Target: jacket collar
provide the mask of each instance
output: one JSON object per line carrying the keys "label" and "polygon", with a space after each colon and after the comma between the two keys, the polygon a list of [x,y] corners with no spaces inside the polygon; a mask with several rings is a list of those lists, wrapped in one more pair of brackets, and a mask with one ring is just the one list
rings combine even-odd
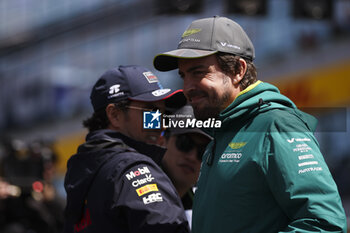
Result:
{"label": "jacket collar", "polygon": [[87,135],[86,140],[87,143],[92,142],[96,142],[100,144],[107,142],[115,143],[116,142],[120,142],[131,148],[135,150],[139,153],[143,154],[149,157],[153,160],[159,165],[161,165],[161,161],[163,157],[166,150],[166,149],[159,146],[148,144],[143,142],[137,141],[118,132],[113,130],[105,129],[101,129],[103,130],[98,130],[91,132]]}

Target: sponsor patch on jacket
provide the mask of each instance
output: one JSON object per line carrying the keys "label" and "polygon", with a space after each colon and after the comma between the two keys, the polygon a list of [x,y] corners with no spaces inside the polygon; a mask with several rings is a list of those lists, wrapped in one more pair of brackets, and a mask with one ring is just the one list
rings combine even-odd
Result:
{"label": "sponsor patch on jacket", "polygon": [[154,193],[150,194],[146,197],[143,197],[143,201],[145,205],[146,203],[146,205],[151,203],[158,202],[162,202],[163,200],[161,193],[157,192],[159,193]]}
{"label": "sponsor patch on jacket", "polygon": [[312,148],[308,145],[306,143],[303,143],[295,145],[295,148],[293,148],[293,152],[300,152],[302,153],[312,151]]}
{"label": "sponsor patch on jacket", "polygon": [[230,142],[221,156],[219,160],[219,163],[239,163],[242,156],[242,148],[248,143],[246,142]]}
{"label": "sponsor patch on jacket", "polygon": [[298,159],[298,163],[296,164],[298,168],[298,174],[303,174],[311,172],[322,172],[323,170],[320,163],[317,160],[313,153],[313,150],[309,144],[307,143],[311,142],[311,139],[307,137],[294,137],[290,138],[285,139],[289,144],[292,152],[296,155]]}
{"label": "sponsor patch on jacket", "polygon": [[246,142],[231,142],[227,145],[232,149],[239,149],[243,147],[248,143]]}
{"label": "sponsor patch on jacket", "polygon": [[131,180],[141,175],[150,174],[149,168],[146,166],[145,166],[141,168],[137,168],[137,170],[133,171],[131,171],[125,175],[128,180]]}
{"label": "sponsor patch on jacket", "polygon": [[141,196],[150,192],[159,191],[157,185],[158,184],[150,184],[146,185],[140,188],[136,189],[136,191],[139,197],[140,196]]}
{"label": "sponsor patch on jacket", "polygon": [[237,163],[240,162],[241,156],[242,158],[242,153],[223,153],[220,158],[219,162],[221,163],[228,162],[232,163],[233,162]]}
{"label": "sponsor patch on jacket", "polygon": [[152,181],[155,179],[152,175],[153,174],[147,174],[146,173],[145,178],[137,179],[133,181],[132,180],[132,185],[133,187],[137,187],[141,185],[143,185]]}
{"label": "sponsor patch on jacket", "polygon": [[309,142],[312,140],[309,138],[303,137],[305,138],[293,138],[287,139],[287,142],[291,143],[298,142]]}

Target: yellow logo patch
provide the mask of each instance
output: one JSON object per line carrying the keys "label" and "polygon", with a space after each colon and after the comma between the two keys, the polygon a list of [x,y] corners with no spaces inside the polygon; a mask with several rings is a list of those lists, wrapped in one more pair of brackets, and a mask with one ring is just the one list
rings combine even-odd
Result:
{"label": "yellow logo patch", "polygon": [[183,33],[182,38],[187,36],[192,35],[201,31],[201,29],[189,29],[191,30],[187,30]]}
{"label": "yellow logo patch", "polygon": [[232,149],[237,149],[241,148],[245,146],[247,142],[230,142],[228,146]]}
{"label": "yellow logo patch", "polygon": [[150,192],[154,191],[158,191],[158,189],[157,184],[149,184],[147,185],[146,185],[140,188],[136,189],[136,191],[139,197],[140,196],[141,196]]}

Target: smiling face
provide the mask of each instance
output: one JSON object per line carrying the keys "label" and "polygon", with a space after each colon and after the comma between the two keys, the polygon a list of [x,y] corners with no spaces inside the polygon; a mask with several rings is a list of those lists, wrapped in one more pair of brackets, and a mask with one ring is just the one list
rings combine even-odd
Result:
{"label": "smiling face", "polygon": [[109,126],[109,128],[117,131],[128,137],[129,137],[137,141],[144,142],[150,144],[157,144],[162,130],[157,130],[143,129],[143,111],[152,111],[152,109],[159,109],[160,112],[164,112],[165,106],[164,101],[151,102],[131,101],[129,105],[126,108],[126,112],[115,108],[114,104],[108,105],[107,110],[107,114],[111,123]]}
{"label": "smiling face", "polygon": [[215,55],[194,59],[178,59],[179,75],[184,79],[184,93],[194,110],[195,116],[197,119],[204,120],[212,117],[216,118],[222,110],[231,104],[240,91],[239,83],[240,79],[238,81],[235,74],[226,74],[220,68]]}

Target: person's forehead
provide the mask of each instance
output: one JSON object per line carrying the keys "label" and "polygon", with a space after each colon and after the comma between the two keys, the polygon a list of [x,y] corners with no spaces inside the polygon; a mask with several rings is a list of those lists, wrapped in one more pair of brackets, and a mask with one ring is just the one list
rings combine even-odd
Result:
{"label": "person's forehead", "polygon": [[181,67],[179,66],[197,65],[201,64],[204,65],[216,64],[217,62],[216,56],[215,54],[207,56],[198,58],[179,58],[178,61],[179,68]]}
{"label": "person's forehead", "polygon": [[178,73],[181,74],[189,72],[189,73],[193,71],[205,69],[206,70],[215,70],[219,69],[218,67],[218,63],[216,58],[215,55],[211,55],[211,56],[201,58],[191,59],[179,59],[178,64],[179,70],[178,68]]}

